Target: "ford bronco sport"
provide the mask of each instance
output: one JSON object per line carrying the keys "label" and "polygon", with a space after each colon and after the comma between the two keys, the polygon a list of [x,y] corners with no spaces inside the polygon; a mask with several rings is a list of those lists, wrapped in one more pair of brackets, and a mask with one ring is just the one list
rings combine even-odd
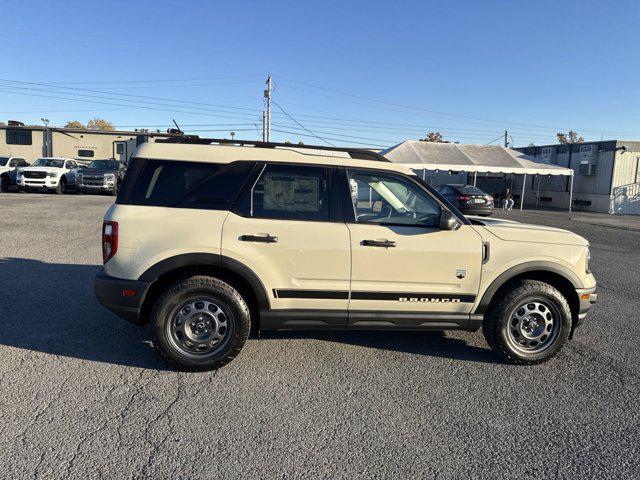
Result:
{"label": "ford bronco sport", "polygon": [[142,325],[152,323],[154,344],[163,357],[178,368],[198,370],[219,368],[239,354],[251,330],[298,330],[321,329],[375,330],[482,329],[489,346],[509,363],[534,364],[548,360],[561,349],[596,301],[596,282],[589,270],[589,248],[586,239],[564,230],[504,221],[467,218],[412,172],[370,151],[203,139],[185,136],[142,145],[132,159],[116,201],[104,216],[102,243],[104,269],[95,278],[95,293],[102,304],[125,319]]}

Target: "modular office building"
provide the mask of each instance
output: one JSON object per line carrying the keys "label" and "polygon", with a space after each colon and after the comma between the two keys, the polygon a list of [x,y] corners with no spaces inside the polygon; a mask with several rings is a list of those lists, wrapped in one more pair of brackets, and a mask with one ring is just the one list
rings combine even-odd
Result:
{"label": "modular office building", "polygon": [[[573,193],[571,201],[575,209],[616,214],[640,214],[640,141],[630,141],[612,140],[606,141],[522,147],[517,150],[539,161],[572,169],[574,173]],[[569,200],[570,185],[567,178],[546,177],[540,176],[536,178],[527,178],[525,204],[564,208]]]}
{"label": "modular office building", "polygon": [[127,162],[139,144],[149,141],[153,141],[157,138],[167,138],[169,134],[159,133],[127,131],[105,131],[84,129],[62,128],[38,126],[25,126],[17,122],[9,122],[9,125],[0,125],[0,156],[14,156],[24,158],[30,163],[41,157],[59,157],[72,158],[81,161],[90,161],[94,159],[114,159]]}

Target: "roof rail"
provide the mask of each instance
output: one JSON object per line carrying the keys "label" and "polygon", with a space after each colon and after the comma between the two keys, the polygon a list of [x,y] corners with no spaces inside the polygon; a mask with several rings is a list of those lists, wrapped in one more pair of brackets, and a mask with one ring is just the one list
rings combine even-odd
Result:
{"label": "roof rail", "polygon": [[238,140],[203,138],[195,135],[180,135],[156,140],[156,143],[167,143],[196,144],[207,145],[211,144],[251,146],[262,148],[272,148],[281,147],[301,149],[309,149],[329,151],[344,152],[349,154],[352,159],[371,160],[385,162],[391,162],[387,158],[375,152],[365,149],[345,147],[337,147],[293,144],[289,143],[267,142],[251,140]]}

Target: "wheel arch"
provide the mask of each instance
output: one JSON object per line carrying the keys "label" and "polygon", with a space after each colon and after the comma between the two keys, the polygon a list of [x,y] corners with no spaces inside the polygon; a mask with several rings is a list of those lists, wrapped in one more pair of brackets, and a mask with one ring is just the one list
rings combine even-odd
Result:
{"label": "wheel arch", "polygon": [[140,312],[140,319],[143,324],[148,323],[151,311],[157,299],[167,287],[179,280],[194,275],[209,275],[221,279],[236,288],[247,301],[252,315],[252,320],[259,329],[259,310],[270,309],[270,303],[265,286],[256,274],[249,267],[234,259],[220,255],[208,253],[191,253],[179,255],[165,259],[150,267],[139,277],[138,281],[151,282],[143,300]]}
{"label": "wheel arch", "polygon": [[547,283],[560,291],[569,303],[574,323],[577,319],[579,308],[579,299],[576,290],[584,287],[583,283],[575,273],[560,265],[551,262],[538,261],[534,262],[528,262],[511,268],[499,275],[484,292],[474,314],[485,314],[494,301],[500,298],[502,293],[521,280],[538,280]]}

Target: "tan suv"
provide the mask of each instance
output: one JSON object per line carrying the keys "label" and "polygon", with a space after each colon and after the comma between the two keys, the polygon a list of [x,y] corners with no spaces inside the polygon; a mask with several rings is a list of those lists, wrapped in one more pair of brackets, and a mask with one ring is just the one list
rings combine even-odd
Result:
{"label": "tan suv", "polygon": [[171,364],[184,369],[212,369],[226,364],[240,352],[251,330],[402,330],[459,329],[475,331],[481,327],[491,348],[509,362],[524,364],[541,363],[556,354],[596,301],[596,282],[589,270],[588,241],[568,231],[507,221],[467,218],[412,172],[370,151],[179,137],[143,145],[131,161],[117,199],[104,216],[102,247],[105,270],[95,277],[96,294],[102,304],[124,318],[139,324],[153,323],[154,345]]}

